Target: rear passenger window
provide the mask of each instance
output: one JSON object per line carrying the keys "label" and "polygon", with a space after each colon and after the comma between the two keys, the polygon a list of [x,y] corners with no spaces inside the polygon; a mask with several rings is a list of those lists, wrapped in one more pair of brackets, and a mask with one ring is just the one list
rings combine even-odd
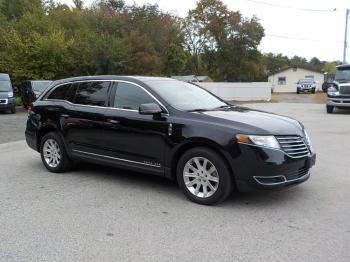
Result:
{"label": "rear passenger window", "polygon": [[140,105],[142,104],[151,103],[155,103],[154,99],[146,92],[144,90],[137,86],[132,84],[121,82],[117,84],[117,88],[116,95],[114,102],[114,107],[116,108],[125,109],[138,110]]}
{"label": "rear passenger window", "polygon": [[76,93],[75,98],[75,104],[85,105],[100,106],[107,106],[108,96],[108,92],[110,84],[110,82],[85,82],[80,84]]}
{"label": "rear passenger window", "polygon": [[68,92],[69,92],[69,87],[70,89],[71,84],[64,84],[66,85],[62,85],[56,88],[49,94],[48,99],[62,100],[66,100]]}

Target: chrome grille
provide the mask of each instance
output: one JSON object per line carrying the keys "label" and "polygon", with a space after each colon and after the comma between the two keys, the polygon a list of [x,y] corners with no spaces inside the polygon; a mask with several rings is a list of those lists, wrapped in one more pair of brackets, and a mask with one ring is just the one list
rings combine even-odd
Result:
{"label": "chrome grille", "polygon": [[0,99],[0,104],[7,104],[7,99]]}
{"label": "chrome grille", "polygon": [[350,95],[350,86],[340,86],[339,91],[340,94]]}
{"label": "chrome grille", "polygon": [[299,158],[307,156],[309,154],[309,150],[303,138],[298,136],[276,136],[276,138],[280,144],[281,148],[285,153],[291,157],[295,158]]}

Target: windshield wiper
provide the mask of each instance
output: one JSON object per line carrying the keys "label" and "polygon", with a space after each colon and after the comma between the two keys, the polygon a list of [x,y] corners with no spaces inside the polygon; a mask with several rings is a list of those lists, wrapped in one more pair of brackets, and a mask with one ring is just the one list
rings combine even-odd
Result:
{"label": "windshield wiper", "polygon": [[210,109],[197,108],[199,109],[195,109],[187,110],[187,112],[204,112],[209,110]]}
{"label": "windshield wiper", "polygon": [[212,110],[223,109],[228,109],[234,107],[233,105],[224,105],[217,107]]}

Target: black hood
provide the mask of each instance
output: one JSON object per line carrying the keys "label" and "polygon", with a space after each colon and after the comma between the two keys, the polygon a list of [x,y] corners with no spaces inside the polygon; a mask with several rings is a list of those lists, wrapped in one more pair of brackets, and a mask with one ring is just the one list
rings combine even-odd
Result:
{"label": "black hood", "polygon": [[225,126],[231,126],[238,131],[249,134],[272,135],[298,135],[304,137],[304,127],[296,120],[292,118],[275,114],[243,107],[234,107],[234,108],[227,110],[207,111],[198,113],[199,115],[220,119],[218,122],[222,123],[222,120],[227,120],[223,122]]}

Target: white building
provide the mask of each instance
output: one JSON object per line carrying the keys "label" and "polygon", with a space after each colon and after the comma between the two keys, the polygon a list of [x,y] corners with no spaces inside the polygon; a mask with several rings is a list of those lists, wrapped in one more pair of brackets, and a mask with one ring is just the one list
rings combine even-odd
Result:
{"label": "white building", "polygon": [[299,67],[291,67],[280,71],[268,77],[268,81],[271,83],[273,92],[296,92],[298,80],[308,78],[314,79],[316,83],[316,91],[322,91],[322,84],[324,80],[324,75],[323,73]]}

